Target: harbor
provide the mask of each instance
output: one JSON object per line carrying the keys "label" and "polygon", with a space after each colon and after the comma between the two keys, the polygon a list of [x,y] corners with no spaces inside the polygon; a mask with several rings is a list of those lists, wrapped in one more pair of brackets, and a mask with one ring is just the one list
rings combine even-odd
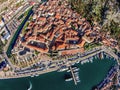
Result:
{"label": "harbor", "polygon": [[[37,76],[24,78],[14,79],[5,80],[1,80],[0,84],[0,88],[2,88],[2,90],[20,90],[22,89],[27,90],[30,84],[29,85],[29,81],[30,81],[32,85],[32,89],[30,90],[49,90],[47,89],[52,90],[89,90],[94,86],[98,85],[101,81],[103,81],[106,76],[108,73],[111,67],[112,66],[116,63],[115,62],[112,58],[111,60],[107,59],[103,59],[101,60],[97,59],[93,59],[93,63],[89,62],[89,63],[87,62],[82,65],[81,63],[75,64],[79,69],[79,74],[80,82],[75,85],[73,80],[69,81],[65,81],[64,76],[67,73],[71,73],[71,72],[67,70],[62,72],[58,72],[56,71]],[[46,86],[47,84],[47,88]]]}
{"label": "harbor", "polygon": [[72,81],[73,80],[75,85],[77,85],[78,82],[80,82],[79,73],[79,68],[75,66],[70,66],[68,70],[66,71],[69,73],[65,74],[65,81]]}
{"label": "harbor", "polygon": [[69,66],[76,64],[81,63],[82,65],[86,63],[93,63],[93,59],[104,59],[104,57],[110,60],[112,59],[118,63],[119,64],[117,56],[113,53],[109,51],[109,53],[107,49],[108,48],[102,47],[98,47],[96,48],[95,48],[92,50],[85,52],[81,54],[79,53],[75,55],[73,56],[75,57],[69,58],[64,59],[66,60],[62,59],[64,60],[59,60],[51,62],[50,61],[46,61],[46,63],[42,62],[42,61],[37,63],[35,66],[43,67],[41,68],[33,69],[29,68],[25,68],[21,70],[17,69],[19,70],[16,69],[15,74],[11,75],[13,76],[8,77],[7,75],[7,77],[3,77],[0,79],[9,79],[15,77],[13,78],[27,77],[33,75],[31,76],[35,76],[36,72],[38,75],[50,72],[55,71],[61,72],[67,70]]}
{"label": "harbor", "polygon": [[78,82],[80,82],[79,76],[78,72],[79,74],[78,69],[77,67],[73,67],[73,69],[70,65],[70,69],[74,82],[76,86]]}

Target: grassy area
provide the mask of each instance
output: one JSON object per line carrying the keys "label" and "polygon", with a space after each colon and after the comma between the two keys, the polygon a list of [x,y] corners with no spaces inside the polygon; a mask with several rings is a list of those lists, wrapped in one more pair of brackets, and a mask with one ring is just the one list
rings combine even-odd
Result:
{"label": "grassy area", "polygon": [[24,62],[24,64],[22,60],[22,62],[17,60],[16,59],[15,57],[17,56],[15,54],[11,54],[10,56],[10,60],[13,65],[20,67],[26,67],[27,65],[28,64]]}
{"label": "grassy area", "polygon": [[24,1],[24,0],[21,1],[16,4],[16,7],[20,7]]}
{"label": "grassy area", "polygon": [[21,14],[18,18],[18,20],[22,19],[24,16],[24,14]]}
{"label": "grassy area", "polygon": [[15,59],[16,55],[15,54],[11,54],[10,56],[10,60],[13,65],[17,65],[18,63],[19,62]]}
{"label": "grassy area", "polygon": [[36,50],[35,51],[35,55],[38,55],[40,52]]}
{"label": "grassy area", "polygon": [[0,22],[2,20],[2,16],[0,14]]}
{"label": "grassy area", "polygon": [[2,54],[4,45],[0,39],[0,54]]}
{"label": "grassy area", "polygon": [[25,16],[28,15],[29,12],[33,7],[29,8],[24,14]]}
{"label": "grassy area", "polygon": [[23,18],[25,18],[25,15],[26,17],[31,9],[30,7],[29,9],[18,17],[18,21],[19,20]]}
{"label": "grassy area", "polygon": [[28,31],[26,29],[29,24],[30,23],[26,22],[22,30],[21,34],[23,35]]}
{"label": "grassy area", "polygon": [[72,29],[75,30],[77,29],[75,27],[72,23],[71,25]]}
{"label": "grassy area", "polygon": [[33,16],[32,15],[29,17],[29,21],[33,20]]}
{"label": "grassy area", "polygon": [[101,46],[103,45],[99,43],[85,43],[84,48],[85,50],[89,50],[96,47]]}
{"label": "grassy area", "polygon": [[7,10],[9,8],[7,7],[6,7],[2,10]]}
{"label": "grassy area", "polygon": [[[27,22],[32,20],[32,15],[31,15],[28,20],[25,24],[22,30],[21,34],[23,35],[27,32],[26,28],[28,27],[29,23],[30,22]],[[31,8],[23,14],[25,15],[23,16],[25,16],[29,13],[28,12]]]}

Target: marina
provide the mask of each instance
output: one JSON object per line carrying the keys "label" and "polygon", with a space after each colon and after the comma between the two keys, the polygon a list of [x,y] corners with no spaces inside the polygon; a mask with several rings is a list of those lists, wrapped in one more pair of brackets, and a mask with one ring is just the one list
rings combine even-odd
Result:
{"label": "marina", "polygon": [[79,71],[78,73],[79,68],[75,67],[72,68],[71,66],[70,69],[74,82],[76,86],[79,81],[80,83],[79,75]]}
{"label": "marina", "polygon": [[[80,82],[75,85],[73,80],[67,81],[65,81],[64,76],[64,75],[68,73],[67,71],[59,72],[55,71],[50,73],[48,73],[41,75],[37,76],[37,77],[35,76],[31,78],[31,77],[15,79],[3,80],[1,80],[0,84],[0,88],[2,88],[2,90],[28,90],[28,87],[30,87],[30,85],[29,81],[31,81],[32,85],[32,89],[30,90],[89,90],[94,86],[98,85],[101,81],[103,81],[106,76],[108,73],[112,65],[113,66],[115,63],[115,61],[111,59],[111,60],[105,58],[105,59],[100,60],[98,59],[93,59],[93,63],[89,63],[91,62],[82,65],[81,63],[75,64],[79,69],[79,76]],[[71,73],[70,71],[69,73]],[[88,76],[89,74],[89,78]],[[46,86],[47,84],[47,88]]]}
{"label": "marina", "polygon": [[68,70],[68,67],[64,66],[63,66],[59,68],[58,71],[58,72],[62,72]]}

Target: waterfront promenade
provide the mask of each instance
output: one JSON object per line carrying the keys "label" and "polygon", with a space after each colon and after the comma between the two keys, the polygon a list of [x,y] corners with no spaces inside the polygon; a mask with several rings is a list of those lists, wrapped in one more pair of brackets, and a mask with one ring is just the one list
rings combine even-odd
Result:
{"label": "waterfront promenade", "polygon": [[33,72],[29,72],[29,74],[17,74],[17,73],[12,76],[2,77],[0,77],[0,79],[9,79],[20,78],[27,77],[31,76],[32,77],[43,74],[51,72],[58,70],[58,68],[52,68],[54,69],[49,69],[41,71],[38,71],[34,73]]}
{"label": "waterfront promenade", "polygon": [[[31,71],[31,69],[27,70],[20,70],[16,71],[16,69],[14,75],[12,76],[1,77],[0,79],[4,79],[15,78],[25,77],[29,76],[33,76],[42,74],[58,70],[61,66],[69,66],[76,63],[76,62],[80,62],[84,60],[87,60],[92,57],[100,53],[103,53],[104,52],[108,54],[109,55],[110,55],[116,59],[117,59],[118,62],[118,59],[116,54],[115,56],[112,52],[112,51],[109,50],[105,47],[99,47],[95,48],[89,51],[84,52],[83,54],[79,54],[74,57],[76,58],[68,58],[65,60],[58,60],[50,62],[55,64],[54,65],[52,68],[49,66],[47,64],[45,68],[41,70],[40,68],[36,69],[32,69]],[[60,62],[64,62],[62,63],[59,65]]]}

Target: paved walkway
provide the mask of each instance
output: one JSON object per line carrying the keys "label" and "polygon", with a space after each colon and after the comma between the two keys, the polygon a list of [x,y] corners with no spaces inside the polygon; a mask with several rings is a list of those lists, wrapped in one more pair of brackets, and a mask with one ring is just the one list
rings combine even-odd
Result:
{"label": "paved walkway", "polygon": [[[88,54],[81,57],[71,61],[68,61],[68,59],[65,60],[66,61],[66,63],[62,64],[67,66],[73,63],[76,63],[77,61],[87,60],[88,58],[90,58],[96,55],[96,54],[99,54],[100,52],[104,52],[112,56],[113,57],[117,60],[118,63],[120,63],[118,62],[118,56],[113,53],[112,50],[109,50],[108,48],[105,47],[98,47],[98,48],[94,48],[93,50],[87,51],[84,54],[88,53]],[[37,74],[43,74],[44,73],[55,71],[58,70],[59,67],[61,67],[59,66],[59,67],[57,66],[55,68],[52,69],[51,68],[48,68],[42,71],[38,71],[37,72],[35,71],[35,72],[30,72],[30,73],[22,74],[22,75],[13,76],[13,77],[11,77],[12,78],[26,77],[26,76],[31,76],[31,74],[34,74],[37,73]],[[59,63],[60,61],[64,61],[64,60],[57,60],[57,61],[52,61],[57,63],[58,62]],[[10,65],[13,66],[9,60]],[[14,71],[15,70],[14,67],[12,67]],[[8,78],[8,77],[4,77],[4,78]],[[90,52],[90,53],[89,52]],[[120,75],[120,74],[119,75]],[[9,78],[10,78],[10,77]]]}

